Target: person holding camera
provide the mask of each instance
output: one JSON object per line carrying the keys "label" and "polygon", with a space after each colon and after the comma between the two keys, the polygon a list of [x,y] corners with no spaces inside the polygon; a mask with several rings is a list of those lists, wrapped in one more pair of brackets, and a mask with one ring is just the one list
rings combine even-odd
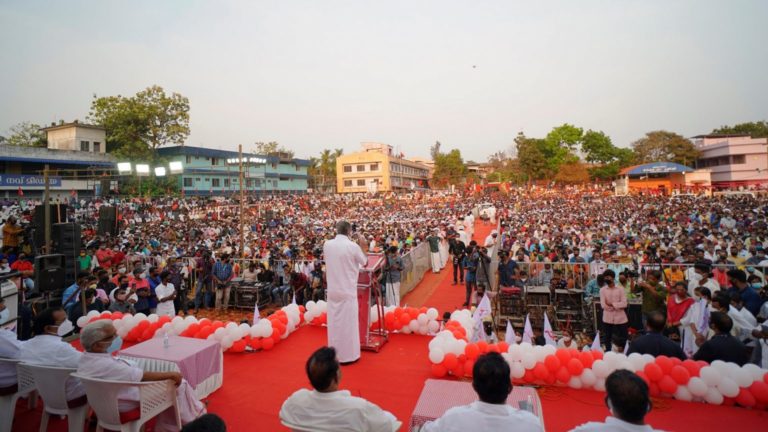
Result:
{"label": "person holding camera", "polygon": [[666,304],[667,290],[661,282],[661,272],[658,270],[651,270],[646,275],[646,279],[636,283],[633,292],[642,292],[642,303],[641,310],[643,314],[643,321],[645,325],[647,315],[654,312],[659,312],[666,315]]}
{"label": "person holding camera", "polygon": [[399,306],[400,296],[400,287],[401,273],[403,269],[403,263],[401,258],[398,254],[398,250],[396,246],[390,246],[387,250],[385,267],[384,271],[385,285],[385,297],[387,306]]}
{"label": "person holding camera", "polygon": [[466,247],[464,243],[456,237],[451,237],[449,240],[449,251],[452,257],[453,271],[453,285],[457,285],[459,283],[464,283],[464,272],[463,261],[466,254]]}

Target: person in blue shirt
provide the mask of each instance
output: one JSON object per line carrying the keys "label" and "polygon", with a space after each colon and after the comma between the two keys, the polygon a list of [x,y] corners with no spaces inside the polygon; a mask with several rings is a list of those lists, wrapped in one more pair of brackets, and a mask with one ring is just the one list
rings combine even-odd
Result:
{"label": "person in blue shirt", "polygon": [[162,283],[160,276],[159,268],[153,266],[149,270],[149,276],[148,278],[151,295],[148,299],[150,312],[154,314],[158,304],[158,300],[155,291],[156,287]]}
{"label": "person in blue shirt", "polygon": [[517,264],[514,260],[511,260],[509,254],[505,251],[500,252],[501,257],[501,261],[499,264],[499,276],[500,286],[505,287],[512,287],[514,284],[514,278],[516,274]]}
{"label": "person in blue shirt", "polygon": [[751,312],[753,316],[757,316],[764,301],[763,300],[755,289],[748,284],[746,274],[743,270],[736,269],[732,269],[727,272],[728,279],[731,286],[728,290],[728,294],[738,293],[743,303],[745,308]]}
{"label": "person in blue shirt", "polygon": [[228,255],[224,254],[213,266],[213,277],[215,284],[215,301],[216,309],[222,309],[226,311],[228,307],[230,296],[231,286],[230,282],[234,275],[233,268]]}
{"label": "person in blue shirt", "polygon": [[62,306],[65,310],[76,302],[78,301],[78,297],[81,289],[85,287],[90,274],[89,272],[79,272],[75,283],[65,289],[62,295]]}

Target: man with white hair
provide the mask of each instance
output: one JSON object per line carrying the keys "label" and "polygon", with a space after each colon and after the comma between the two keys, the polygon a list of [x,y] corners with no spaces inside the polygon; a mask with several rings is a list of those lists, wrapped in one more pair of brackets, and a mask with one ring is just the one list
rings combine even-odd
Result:
{"label": "man with white hair", "polygon": [[[197,398],[194,390],[178,372],[150,372],[134,366],[123,360],[113,357],[112,353],[120,349],[122,341],[111,321],[107,320],[99,320],[87,325],[81,332],[80,341],[85,350],[78,368],[78,374],[98,379],[131,382],[139,382],[173,380],[177,387],[177,405],[182,423],[187,423],[205,413],[205,407]],[[119,412],[126,412],[138,408],[139,392],[136,387],[123,389],[119,394],[117,402]],[[155,431],[178,431],[172,407],[158,415]]]}

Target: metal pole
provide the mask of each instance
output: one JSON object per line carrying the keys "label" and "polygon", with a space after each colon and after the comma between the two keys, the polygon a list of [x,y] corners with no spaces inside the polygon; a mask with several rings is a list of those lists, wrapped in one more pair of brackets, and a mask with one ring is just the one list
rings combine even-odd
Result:
{"label": "metal pole", "polygon": [[49,202],[50,202],[50,192],[49,169],[49,164],[45,164],[44,171],[44,185],[45,185],[43,202],[44,206],[44,218],[45,222],[44,233],[44,242],[45,240],[44,248],[45,254],[50,253],[51,239],[51,218]]}
{"label": "metal pole", "polygon": [[240,248],[241,258],[245,258],[245,247],[244,224],[245,217],[244,210],[244,203],[243,172],[243,161],[242,146],[243,145],[239,144],[239,177],[240,199]]}

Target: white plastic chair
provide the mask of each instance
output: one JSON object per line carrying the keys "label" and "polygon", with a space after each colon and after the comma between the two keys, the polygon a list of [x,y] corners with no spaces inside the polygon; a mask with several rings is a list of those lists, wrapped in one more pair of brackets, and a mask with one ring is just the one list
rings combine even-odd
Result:
{"label": "white plastic chair", "polygon": [[[131,382],[98,379],[76,374],[72,375],[79,379],[85,388],[90,404],[98,419],[97,432],[101,432],[105,429],[124,432],[138,432],[146,422],[158,415],[167,409],[173,407],[175,414],[177,426],[181,428],[180,414],[177,406],[176,389],[173,381],[169,380],[137,383]],[[120,419],[120,413],[118,409],[118,397],[121,390],[135,386],[139,391],[139,409],[140,415],[138,419],[123,423]]]}
{"label": "white plastic chair", "polygon": [[66,382],[76,370],[69,368],[64,368],[18,363],[17,368],[21,374],[28,370],[34,378],[35,387],[43,401],[44,408],[39,431],[46,432],[50,415],[67,416],[68,431],[83,431],[89,408],[87,403],[74,408],[69,408],[66,392]]}
{"label": "white plastic chair", "polygon": [[[10,432],[12,428],[16,405],[19,398],[24,397],[28,397],[28,406],[33,409],[36,404],[36,396],[35,392],[34,379],[30,374],[17,372],[17,389],[15,393],[8,395],[0,396],[0,432]],[[8,359],[0,358],[0,363],[9,364],[16,368],[20,360],[12,359]]]}

